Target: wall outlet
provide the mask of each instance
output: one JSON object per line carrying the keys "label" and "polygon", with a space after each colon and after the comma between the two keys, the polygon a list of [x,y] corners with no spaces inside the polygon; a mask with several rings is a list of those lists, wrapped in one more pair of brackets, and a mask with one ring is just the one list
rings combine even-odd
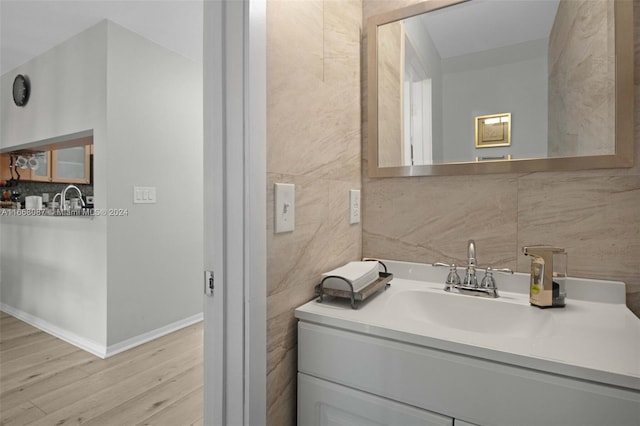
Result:
{"label": "wall outlet", "polygon": [[292,232],[295,228],[295,185],[293,184],[275,183],[274,191],[275,191],[274,215],[275,223],[275,233]]}
{"label": "wall outlet", "polygon": [[355,224],[360,223],[361,217],[361,197],[360,190],[355,190],[351,189],[349,194],[350,202],[350,224]]}
{"label": "wall outlet", "polygon": [[134,186],[133,191],[133,204],[146,203],[156,203],[156,187],[142,187]]}

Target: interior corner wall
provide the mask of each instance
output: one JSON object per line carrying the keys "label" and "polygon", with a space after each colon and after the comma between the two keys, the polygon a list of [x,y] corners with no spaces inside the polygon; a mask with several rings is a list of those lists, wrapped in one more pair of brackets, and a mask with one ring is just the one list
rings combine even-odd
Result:
{"label": "interior corner wall", "polygon": [[[107,284],[108,346],[112,345],[202,313],[203,232],[202,175],[202,66],[163,48],[111,22],[108,26],[107,85],[107,117],[109,140],[107,156],[109,204],[103,207],[125,212],[124,216],[112,215],[107,218]],[[157,187],[157,204],[133,204],[133,186]]]}
{"label": "interior corner wall", "polygon": [[[101,217],[86,218],[3,216],[0,220],[0,268],[3,272],[0,287],[0,301],[4,309],[31,319],[46,327],[60,329],[73,340],[94,348],[103,348],[106,343],[106,219]],[[106,132],[105,122],[106,62],[106,24],[103,22],[2,76],[0,80],[0,146],[4,149],[88,130],[93,130],[96,159],[94,170],[96,200],[98,204],[105,202],[106,175],[104,155]],[[31,82],[31,96],[26,106],[19,108],[14,105],[10,94],[14,77],[19,73],[27,75]]]}

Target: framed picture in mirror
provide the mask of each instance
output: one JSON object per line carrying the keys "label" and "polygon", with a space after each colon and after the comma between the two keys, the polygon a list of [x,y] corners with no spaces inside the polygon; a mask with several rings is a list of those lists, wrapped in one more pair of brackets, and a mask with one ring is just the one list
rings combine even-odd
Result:
{"label": "framed picture in mirror", "polygon": [[507,146],[511,146],[511,113],[500,113],[502,114],[484,115],[475,117],[475,148],[481,148]]}

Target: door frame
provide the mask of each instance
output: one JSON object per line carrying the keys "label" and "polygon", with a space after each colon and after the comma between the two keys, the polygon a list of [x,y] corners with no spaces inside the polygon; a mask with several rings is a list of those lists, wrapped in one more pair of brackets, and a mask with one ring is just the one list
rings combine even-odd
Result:
{"label": "door frame", "polygon": [[209,425],[258,425],[266,422],[266,200],[266,0],[204,0],[203,101],[204,109],[204,270],[213,270],[215,278],[213,296],[204,298],[204,424]]}

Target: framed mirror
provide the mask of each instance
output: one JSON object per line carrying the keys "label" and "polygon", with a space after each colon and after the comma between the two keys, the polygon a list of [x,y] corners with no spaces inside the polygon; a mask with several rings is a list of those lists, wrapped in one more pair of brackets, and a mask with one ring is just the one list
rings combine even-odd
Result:
{"label": "framed mirror", "polygon": [[368,176],[376,177],[475,174],[632,167],[634,158],[633,1],[545,0],[428,0],[408,7],[372,17],[367,21],[368,121]]}

